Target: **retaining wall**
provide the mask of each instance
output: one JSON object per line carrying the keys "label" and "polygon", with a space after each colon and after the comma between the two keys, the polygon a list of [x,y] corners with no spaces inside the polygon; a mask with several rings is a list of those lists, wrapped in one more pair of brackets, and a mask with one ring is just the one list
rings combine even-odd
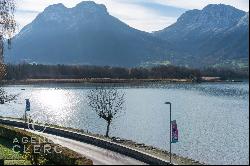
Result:
{"label": "retaining wall", "polygon": [[[82,142],[96,146],[116,152],[138,160],[147,164],[154,165],[171,165],[170,162],[161,159],[149,154],[130,148],[113,142],[108,141],[95,137],[67,130],[51,127],[47,126],[45,131],[43,132],[54,135]],[[22,128],[28,128],[28,124],[24,123],[25,122],[11,120],[5,119],[1,119],[0,117],[0,124],[1,124]],[[40,128],[42,131],[42,126],[36,125],[35,124],[35,128],[39,130]]]}

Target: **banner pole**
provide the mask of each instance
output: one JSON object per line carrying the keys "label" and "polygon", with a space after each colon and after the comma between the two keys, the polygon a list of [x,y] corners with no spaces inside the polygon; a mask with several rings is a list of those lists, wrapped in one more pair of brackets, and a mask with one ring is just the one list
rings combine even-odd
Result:
{"label": "banner pole", "polygon": [[171,108],[171,103],[169,104],[170,106],[170,165],[172,162],[172,151],[171,153],[172,147],[171,149],[172,141],[172,137],[171,139],[172,135],[171,130],[172,129],[171,122],[172,124],[171,120],[172,122],[171,114],[172,116],[171,111],[172,113]]}
{"label": "banner pole", "polygon": [[164,103],[170,106],[170,123],[169,121],[170,127],[169,125],[170,129],[169,127],[170,131],[169,132],[170,139],[169,137],[170,151],[170,156],[169,154],[170,158],[170,165],[172,162],[172,146],[171,148],[172,142],[172,116],[171,118],[172,114],[172,112],[171,108],[172,110],[171,106],[171,102],[166,102]]}
{"label": "banner pole", "polygon": [[27,111],[26,113],[27,109],[27,99],[25,99],[26,103],[25,112],[24,116],[25,120],[25,123],[27,123]]}
{"label": "banner pole", "polygon": [[27,123],[27,113],[25,108],[25,123]]}

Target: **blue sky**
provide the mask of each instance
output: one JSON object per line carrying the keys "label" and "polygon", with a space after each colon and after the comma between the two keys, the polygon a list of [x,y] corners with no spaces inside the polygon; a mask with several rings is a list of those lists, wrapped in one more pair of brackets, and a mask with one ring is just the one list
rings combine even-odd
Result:
{"label": "blue sky", "polygon": [[[221,3],[231,5],[235,7],[245,11],[249,11],[249,0],[92,0],[97,3],[106,5],[107,8],[110,14],[118,18],[132,27],[145,31],[150,32],[162,29],[170,25],[176,21],[179,16],[187,10],[194,9],[201,9],[209,4],[217,4]],[[16,18],[19,25],[19,30],[24,26],[32,21],[36,17],[38,13],[42,12],[48,5],[59,3],[63,3],[67,7],[73,7],[80,2],[85,0],[18,0]]]}

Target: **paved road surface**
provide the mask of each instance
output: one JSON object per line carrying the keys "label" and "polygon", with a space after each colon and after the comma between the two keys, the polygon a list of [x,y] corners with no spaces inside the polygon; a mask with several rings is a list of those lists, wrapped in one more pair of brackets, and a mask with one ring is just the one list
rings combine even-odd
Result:
{"label": "paved road surface", "polygon": [[56,143],[75,151],[76,152],[83,155],[88,158],[92,160],[94,163],[94,165],[144,165],[146,164],[139,161],[121,154],[92,145],[69,139],[53,135],[44,133],[39,133],[32,131],[30,131],[43,136],[44,136]]}

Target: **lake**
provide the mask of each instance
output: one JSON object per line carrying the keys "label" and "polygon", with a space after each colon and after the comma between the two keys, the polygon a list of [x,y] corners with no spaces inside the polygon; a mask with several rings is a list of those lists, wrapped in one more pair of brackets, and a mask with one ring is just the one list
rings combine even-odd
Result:
{"label": "lake", "polygon": [[[191,84],[147,84],[138,86],[122,85],[116,87],[125,93],[125,112],[115,120],[111,127],[111,136],[120,137],[155,146],[164,149],[169,150],[169,107],[163,103],[167,101],[172,102],[172,119],[176,120],[179,128],[179,142],[172,145],[172,151],[177,154],[210,164],[249,164],[249,82],[241,83],[213,83]],[[106,125],[104,121],[98,118],[95,112],[88,107],[86,96],[89,90],[95,88],[96,84],[61,84],[57,85],[53,84],[47,84],[43,85],[16,85],[5,86],[4,89],[11,94],[19,94],[18,99],[14,102],[0,105],[0,116],[13,117],[19,118],[23,116],[25,107],[25,99],[29,98],[31,102],[31,110],[30,115],[36,113],[45,115],[50,123],[62,126],[87,130],[93,133],[105,134]]]}

